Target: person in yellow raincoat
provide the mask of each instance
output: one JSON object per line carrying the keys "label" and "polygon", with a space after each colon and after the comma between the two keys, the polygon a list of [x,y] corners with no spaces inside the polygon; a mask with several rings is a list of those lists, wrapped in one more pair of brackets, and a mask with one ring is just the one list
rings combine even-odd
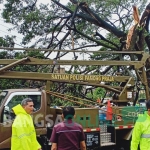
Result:
{"label": "person in yellow raincoat", "polygon": [[146,105],[147,111],[144,112],[144,114],[140,114],[138,118],[134,127],[132,135],[131,148],[130,150],[138,150],[138,146],[140,146],[140,150],[150,150],[150,100],[146,102]]}
{"label": "person in yellow raincoat", "polygon": [[12,129],[11,146],[11,150],[42,150],[41,147],[36,138],[36,134],[35,129],[34,127],[32,118],[30,114],[33,112],[34,106],[32,99],[28,98],[27,98],[22,101],[21,106],[20,104],[12,108],[16,116],[16,117],[12,125]]}

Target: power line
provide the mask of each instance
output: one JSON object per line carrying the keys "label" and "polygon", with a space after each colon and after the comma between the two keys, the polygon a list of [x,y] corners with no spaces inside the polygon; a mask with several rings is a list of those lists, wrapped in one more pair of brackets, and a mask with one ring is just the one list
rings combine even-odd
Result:
{"label": "power line", "polygon": [[[24,47],[23,46],[19,44],[14,42],[14,44],[15,44],[22,47],[23,49]],[[6,39],[2,37],[5,41]],[[11,49],[12,49],[12,48],[11,47]]]}
{"label": "power line", "polygon": [[[4,22],[5,24],[4,20],[0,18],[0,20]],[[10,23],[5,23],[7,24],[13,25]]]}
{"label": "power line", "polygon": [[24,48],[22,45],[15,43],[15,44]]}
{"label": "power line", "polygon": [[[9,34],[15,36],[12,34],[11,34],[8,32],[1,30],[0,29],[1,32]],[[15,34],[16,38],[21,39],[21,40],[23,39],[19,37],[18,38]]]}
{"label": "power line", "polygon": [[[14,42],[14,44],[15,44],[24,48],[23,46],[19,44]],[[10,33],[0,30],[1,32],[5,33],[10,34]],[[22,39],[16,36],[16,38],[23,40]],[[2,37],[5,41],[6,39]],[[15,36],[13,34],[10,35]]]}
{"label": "power line", "polygon": [[8,29],[11,27],[8,27],[2,24],[0,24],[2,26]]}
{"label": "power line", "polygon": [[[8,29],[12,28],[10,27],[8,27],[2,24],[0,24],[2,26]],[[17,33],[17,34],[19,33],[13,30],[12,31]],[[18,38],[19,38],[19,37],[18,36]]]}
{"label": "power line", "polygon": [[[8,29],[12,28],[7,26],[6,26],[2,24],[0,24],[0,26],[2,26]],[[4,31],[0,30],[1,31],[8,34],[9,33],[10,35],[9,31],[8,33]],[[22,40],[22,38],[21,38],[17,36],[15,37]],[[12,31],[17,33],[15,34],[19,34],[15,31],[13,30]],[[4,20],[0,19],[2,21],[5,23]],[[9,23],[12,27],[13,25]],[[8,24],[7,22],[6,24]],[[12,34],[11,33],[11,35],[12,35]]]}

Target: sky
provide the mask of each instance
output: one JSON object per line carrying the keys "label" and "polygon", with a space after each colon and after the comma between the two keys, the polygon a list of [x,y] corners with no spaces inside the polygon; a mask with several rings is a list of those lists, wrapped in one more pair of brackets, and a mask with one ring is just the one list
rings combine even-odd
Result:
{"label": "sky", "polygon": [[[23,35],[19,34],[18,34],[16,30],[13,30],[9,31],[9,29],[13,27],[13,25],[9,23],[5,23],[2,17],[1,16],[0,14],[0,37],[6,38],[5,37],[6,35],[15,36],[16,36],[16,38],[14,42],[15,42],[15,47],[19,48],[23,48],[24,46],[25,45],[21,45],[21,40],[22,42]],[[40,3],[47,4],[48,4],[50,0],[38,0],[39,5]],[[0,1],[0,12],[1,14],[3,7],[3,3],[2,5]],[[63,4],[68,2],[70,0],[62,0],[63,2]]]}
{"label": "sky", "polygon": [[[20,45],[23,36],[22,35],[17,33],[17,31],[13,30],[15,31],[9,31],[9,29],[13,27],[12,24],[8,23],[5,23],[2,17],[1,16],[0,14],[0,37],[6,38],[5,37],[6,35],[15,36],[16,36],[16,38],[15,42],[17,47],[22,47],[21,44]],[[0,13],[1,13],[3,8],[3,4],[1,3],[0,4]],[[0,1],[1,2],[1,0]]]}
{"label": "sky", "polygon": [[[22,43],[21,42],[23,37],[20,33],[19,35],[16,30],[10,31],[8,30],[13,27],[12,24],[8,23],[5,23],[2,17],[0,15],[0,37],[6,38],[5,37],[6,35],[15,36],[16,36],[16,38],[14,42],[15,42],[15,48],[22,48],[25,46],[20,44]],[[72,60],[73,58],[73,53],[68,53],[67,55],[60,59],[63,60]],[[84,55],[84,54],[82,55],[79,53],[76,54],[78,55],[80,60],[87,59],[88,59],[88,56]],[[48,4],[50,0],[38,0],[39,5],[41,3]],[[50,58],[50,59],[54,59],[55,58],[57,53],[55,51],[55,53],[53,52]],[[3,3],[2,5],[0,1],[0,12],[1,14],[3,7]],[[61,65],[62,68],[66,68],[64,69],[67,70],[71,67],[69,66],[63,66]],[[61,0],[63,3],[64,4],[68,2],[70,0]]]}
{"label": "sky", "polygon": [[[15,47],[21,48],[19,47],[23,47],[21,44],[21,42],[23,37],[20,33],[19,35],[16,30],[12,31],[7,31],[14,26],[11,25],[13,24],[6,23],[4,22],[2,17],[1,16],[0,14],[0,37],[5,37],[5,35],[16,36],[15,44],[16,42]],[[49,4],[51,0],[38,0],[37,3],[39,4],[41,3],[45,4]],[[3,8],[3,4],[1,2],[3,1],[1,0],[0,1],[0,13],[1,13]],[[70,1],[68,0],[61,0],[61,3],[65,4]],[[30,1],[32,0],[28,0]],[[6,0],[3,0],[4,1]]]}

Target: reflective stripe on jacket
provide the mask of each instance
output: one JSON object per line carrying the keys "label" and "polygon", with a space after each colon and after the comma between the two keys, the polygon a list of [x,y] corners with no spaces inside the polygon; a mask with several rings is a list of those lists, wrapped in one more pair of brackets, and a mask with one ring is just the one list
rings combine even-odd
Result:
{"label": "reflective stripe on jacket", "polygon": [[16,115],[16,117],[13,123],[12,128],[11,146],[11,150],[37,150],[41,148],[41,147],[38,142],[36,138],[35,128],[34,127],[32,117],[28,114],[26,112],[20,104],[14,107],[13,106],[13,110]]}
{"label": "reflective stripe on jacket", "polygon": [[141,138],[150,138],[150,134],[143,134],[142,133]]}
{"label": "reflective stripe on jacket", "polygon": [[138,150],[138,146],[140,143],[140,149],[143,150],[150,150],[150,117],[147,112],[146,110],[146,112],[138,117],[138,120],[137,120],[133,130],[132,137],[131,146],[131,150]]}

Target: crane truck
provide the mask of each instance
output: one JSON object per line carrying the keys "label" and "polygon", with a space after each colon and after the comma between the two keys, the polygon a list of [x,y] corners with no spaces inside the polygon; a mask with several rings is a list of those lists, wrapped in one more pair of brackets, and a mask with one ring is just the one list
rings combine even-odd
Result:
{"label": "crane truck", "polygon": [[[112,97],[112,103],[116,106],[112,106],[112,118],[111,123],[104,119],[103,124],[99,118],[99,109],[107,113],[107,111],[102,109],[100,104],[96,104],[101,107],[97,108],[92,107],[91,104],[86,104],[85,101],[82,104],[86,107],[82,108],[76,108],[76,116],[75,121],[82,124],[86,139],[86,145],[88,150],[97,149],[102,149],[107,147],[107,149],[112,149],[112,147],[124,146],[125,149],[129,150],[130,141],[135,122],[139,113],[143,113],[145,109],[144,107],[127,106],[131,103],[129,102],[135,103],[135,86],[137,81],[141,83],[145,87],[146,95],[147,99],[149,99],[149,89],[145,69],[145,65],[150,55],[142,51],[136,52],[127,52],[111,52],[114,54],[140,56],[140,59],[136,61],[128,61],[120,60],[108,61],[88,61],[84,60],[80,61],[76,60],[58,60],[57,61],[47,59],[45,60],[34,58],[29,57],[18,60],[14,59],[0,59],[0,65],[2,66],[0,69],[0,79],[19,79],[30,80],[45,81],[45,85],[44,89],[39,88],[33,89],[29,88],[19,89],[8,89],[1,91],[0,96],[0,150],[10,150],[11,140],[11,126],[15,117],[12,111],[12,107],[20,103],[23,98],[29,97],[33,100],[35,108],[33,115],[33,120],[36,130],[38,142],[42,145],[42,150],[46,150],[50,149],[51,144],[49,141],[53,127],[56,124],[62,121],[61,114],[63,109],[51,106],[51,95],[61,98],[68,101],[72,99],[67,95],[63,94],[54,92],[51,88],[54,82],[62,83],[77,84],[85,85],[104,88],[114,93]],[[72,74],[60,73],[50,73],[30,72],[12,71],[11,69],[19,65],[57,65],[95,65],[100,66],[104,65],[119,66],[124,66],[133,67],[138,78],[136,79],[132,76],[124,76],[118,73],[113,76],[107,75]],[[102,82],[107,83],[119,83],[119,86],[106,84],[102,84]],[[77,100],[75,103],[79,103]]]}

